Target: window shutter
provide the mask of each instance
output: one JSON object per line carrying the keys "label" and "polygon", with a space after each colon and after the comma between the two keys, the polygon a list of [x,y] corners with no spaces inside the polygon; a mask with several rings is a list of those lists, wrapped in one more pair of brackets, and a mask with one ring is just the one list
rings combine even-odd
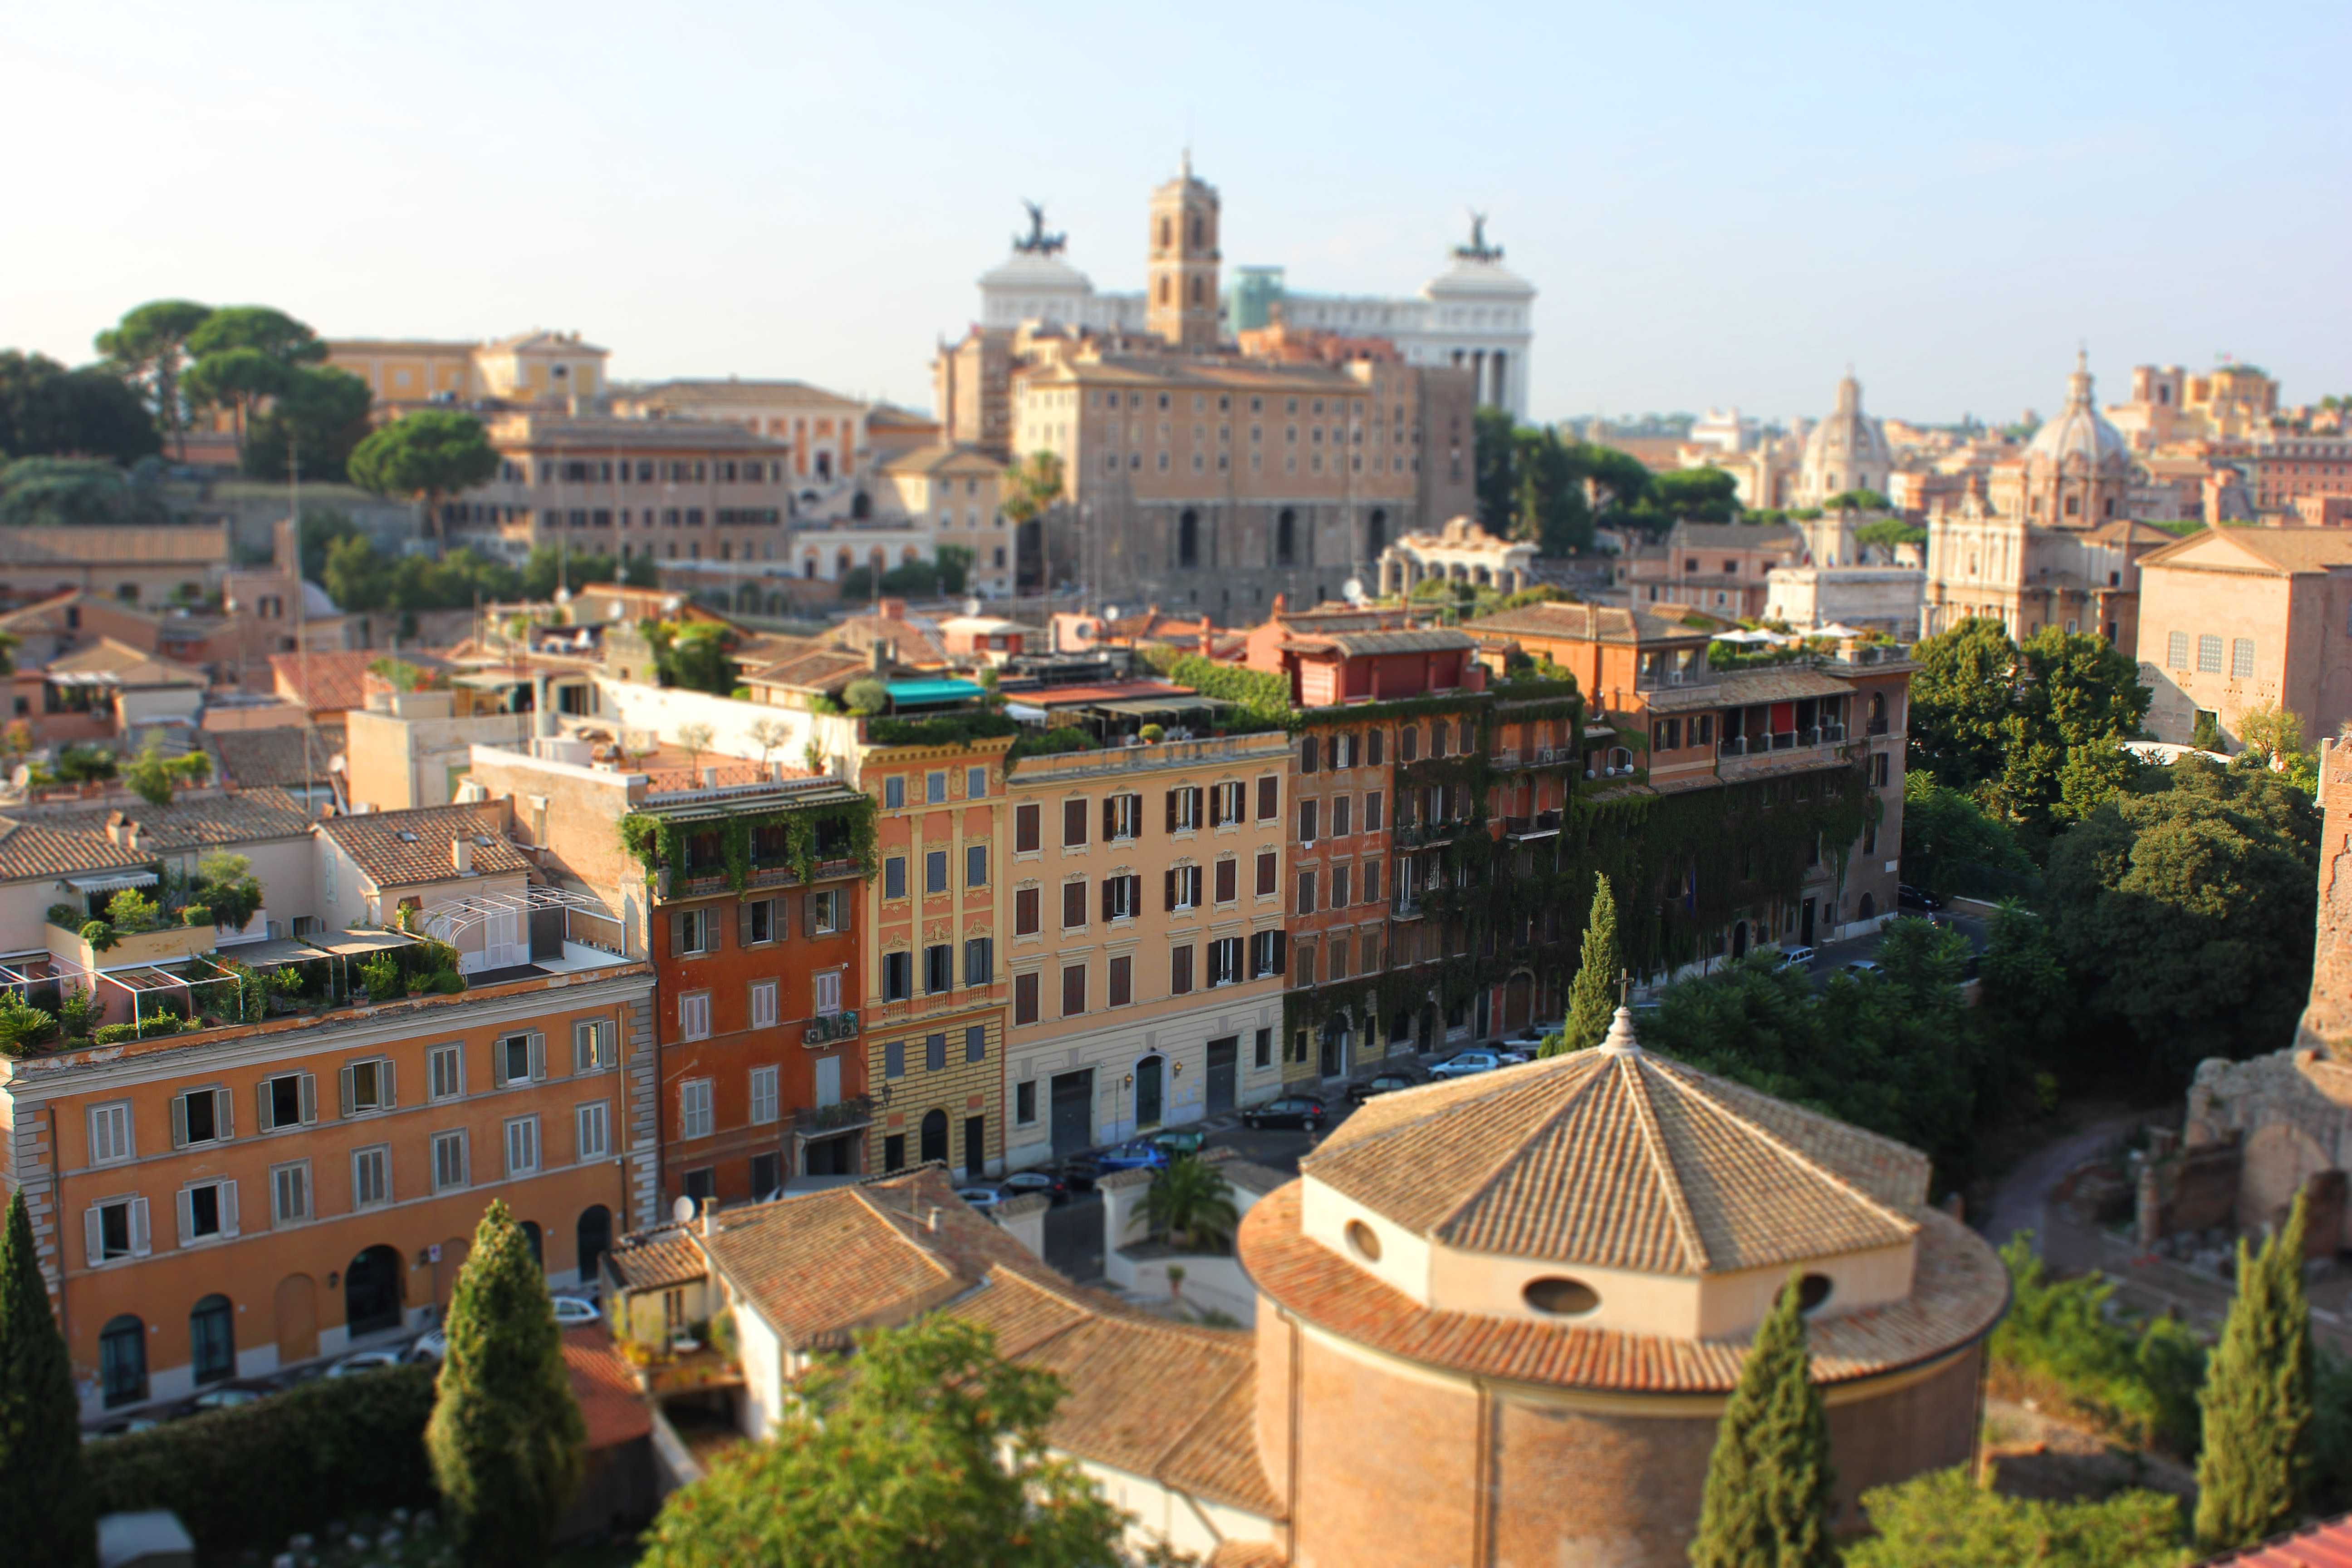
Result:
{"label": "window shutter", "polygon": [[747,947],[752,943],[751,916],[751,902],[739,900],[738,908],[738,921],[739,946]]}
{"label": "window shutter", "polygon": [[274,1124],[271,1119],[272,1093],[269,1081],[266,1079],[257,1084],[257,1132],[265,1133],[274,1130]]}
{"label": "window shutter", "polygon": [[1179,821],[1179,790],[1171,789],[1166,795],[1165,830],[1171,834],[1178,830]]}
{"label": "window shutter", "polygon": [[184,1187],[175,1194],[179,1245],[184,1247],[188,1247],[193,1239],[193,1216],[192,1190]]}
{"label": "window shutter", "polygon": [[1257,815],[1259,820],[1271,820],[1278,815],[1278,798],[1279,780],[1270,776],[1259,780]]}
{"label": "window shutter", "polygon": [[1274,964],[1273,971],[1277,976],[1286,973],[1286,931],[1277,930],[1273,932]]}
{"label": "window shutter", "polygon": [[131,1249],[133,1257],[146,1257],[152,1252],[152,1244],[149,1200],[144,1197],[135,1197],[130,1203],[130,1216]]}
{"label": "window shutter", "polygon": [[1117,796],[1105,798],[1102,804],[1103,828],[1102,835],[1103,841],[1108,844],[1116,837],[1116,813]]}
{"label": "window shutter", "polygon": [[85,1210],[85,1226],[86,1259],[89,1266],[95,1267],[103,1262],[103,1221],[100,1208],[95,1205]]}
{"label": "window shutter", "polygon": [[215,1091],[216,1136],[224,1142],[234,1138],[233,1111],[233,1091],[225,1089]]}
{"label": "window shutter", "polygon": [[340,1105],[341,1117],[350,1118],[354,1112],[353,1067],[346,1065],[339,1071],[340,1088]]}
{"label": "window shutter", "polygon": [[232,1237],[239,1235],[237,1183],[233,1180],[220,1182],[218,1188],[219,1215],[223,1236]]}
{"label": "window shutter", "polygon": [[315,1088],[315,1074],[309,1072],[300,1073],[299,1093],[301,1122],[306,1125],[315,1123],[317,1117]]}
{"label": "window shutter", "polygon": [[673,911],[670,922],[670,955],[674,958],[683,955],[686,951],[685,911]]}
{"label": "window shutter", "polygon": [[1114,890],[1118,878],[1105,878],[1101,885],[1101,915],[1105,921],[1110,921],[1114,914]]}
{"label": "window shutter", "polygon": [[177,1149],[184,1147],[187,1142],[187,1121],[185,1096],[174,1095],[171,1101],[172,1131],[173,1148]]}
{"label": "window shutter", "polygon": [[1178,871],[1171,868],[1165,872],[1165,909],[1172,912],[1178,906]]}
{"label": "window shutter", "polygon": [[380,1063],[380,1079],[383,1108],[388,1110],[396,1106],[395,1064],[388,1058]]}
{"label": "window shutter", "polygon": [[545,1037],[543,1034],[534,1032],[530,1037],[530,1054],[531,1080],[536,1081],[543,1080],[546,1077],[545,1056]]}

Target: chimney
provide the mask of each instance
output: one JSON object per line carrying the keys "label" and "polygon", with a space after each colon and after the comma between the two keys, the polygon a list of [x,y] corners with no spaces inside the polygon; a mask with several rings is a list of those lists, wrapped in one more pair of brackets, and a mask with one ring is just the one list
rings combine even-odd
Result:
{"label": "chimney", "polygon": [[882,618],[904,620],[908,607],[907,600],[885,598],[879,601],[878,609]]}
{"label": "chimney", "polygon": [[125,822],[123,832],[123,847],[135,852],[139,848],[140,825],[134,821]]}
{"label": "chimney", "polygon": [[701,783],[704,788],[717,788],[719,782],[719,770],[716,764],[701,768]]}
{"label": "chimney", "polygon": [[780,784],[783,782],[786,764],[782,759],[775,759],[769,763],[770,781]]}
{"label": "chimney", "polygon": [[462,875],[473,871],[473,841],[467,837],[456,836],[451,840],[451,860],[454,869]]}
{"label": "chimney", "polygon": [[870,669],[876,672],[881,672],[886,667],[886,646],[883,640],[877,637],[868,647],[868,665]]}
{"label": "chimney", "polygon": [[927,1229],[932,1232],[938,1232],[941,1210],[938,1205],[929,1207],[927,1221]]}

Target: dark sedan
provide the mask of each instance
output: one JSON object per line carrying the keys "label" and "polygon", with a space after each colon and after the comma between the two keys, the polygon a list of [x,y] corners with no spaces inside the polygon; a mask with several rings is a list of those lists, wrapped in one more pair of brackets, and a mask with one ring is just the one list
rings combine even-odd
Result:
{"label": "dark sedan", "polygon": [[1371,1079],[1352,1083],[1348,1089],[1348,1098],[1351,1102],[1360,1103],[1373,1097],[1415,1087],[1415,1080],[1402,1074],[1381,1074]]}
{"label": "dark sedan", "polygon": [[1241,1120],[1243,1126],[1254,1130],[1275,1129],[1293,1129],[1317,1132],[1327,1123],[1328,1115],[1321,1100],[1304,1097],[1283,1097],[1242,1112]]}
{"label": "dark sedan", "polygon": [[1945,906],[1943,901],[1932,894],[1906,884],[1897,884],[1897,901],[1900,908],[1932,913],[1942,910]]}

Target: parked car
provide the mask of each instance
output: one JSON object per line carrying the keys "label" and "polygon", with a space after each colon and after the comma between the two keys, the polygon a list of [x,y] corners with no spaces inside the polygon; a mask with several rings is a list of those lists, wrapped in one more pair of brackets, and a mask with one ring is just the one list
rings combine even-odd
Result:
{"label": "parked car", "polygon": [[1347,1096],[1351,1102],[1360,1103],[1377,1096],[1415,1087],[1415,1080],[1403,1075],[1384,1073],[1367,1080],[1362,1080],[1350,1084]]}
{"label": "parked car", "polygon": [[444,1330],[436,1328],[420,1336],[410,1348],[409,1358],[412,1363],[436,1364],[446,1358],[446,1335]]}
{"label": "parked car", "polygon": [[1930,912],[1940,910],[1945,907],[1944,901],[1930,893],[1906,884],[1897,884],[1897,899],[1899,907]]}
{"label": "parked car", "polygon": [[1059,1168],[1061,1178],[1073,1194],[1091,1191],[1103,1172],[1098,1159],[1091,1152],[1072,1155],[1064,1160]]}
{"label": "parked car", "polygon": [[1163,1170],[1171,1162],[1170,1152],[1150,1140],[1134,1140],[1100,1152],[1096,1157],[1100,1170],[1105,1173],[1132,1169]]}
{"label": "parked car", "polygon": [[1197,1154],[1205,1142],[1205,1133],[1194,1129],[1168,1129],[1152,1133],[1148,1140],[1166,1151],[1172,1157]]}
{"label": "parked car", "polygon": [[1504,1047],[1496,1049],[1496,1054],[1503,1065],[1519,1065],[1534,1060],[1536,1057],[1535,1050],[1528,1048]]}
{"label": "parked car", "polygon": [[84,1430],[82,1439],[86,1444],[105,1438],[154,1428],[159,1423],[151,1417],[139,1416],[115,1420],[100,1426]]}
{"label": "parked car", "polygon": [[1810,946],[1799,946],[1780,950],[1776,970],[1810,970],[1817,957],[1816,950]]}
{"label": "parked car", "polygon": [[601,1321],[601,1311],[593,1301],[577,1296],[559,1295],[552,1299],[557,1323],[565,1328]]}
{"label": "parked car", "polygon": [[1062,1204],[1071,1195],[1066,1179],[1049,1171],[1026,1171],[1013,1173],[1003,1180],[998,1188],[1005,1201],[1031,1194],[1045,1196],[1052,1204]]}
{"label": "parked car", "polygon": [[1328,1121],[1325,1107],[1319,1100],[1305,1097],[1282,1097],[1244,1111],[1240,1118],[1244,1126],[1254,1130],[1275,1129],[1294,1129],[1318,1131]]}
{"label": "parked car", "polygon": [[997,1189],[990,1187],[966,1186],[956,1189],[958,1196],[976,1211],[983,1215],[989,1214],[1003,1202],[1003,1196]]}
{"label": "parked car", "polygon": [[1845,972],[1858,976],[1864,977],[1882,973],[1882,966],[1874,961],[1864,959],[1849,962],[1843,967]]}
{"label": "parked car", "polygon": [[1445,1061],[1433,1066],[1429,1070],[1432,1079],[1447,1079],[1496,1070],[1506,1064],[1500,1053],[1486,1049],[1465,1050]]}
{"label": "parked car", "polygon": [[391,1350],[368,1350],[347,1355],[333,1363],[324,1374],[329,1378],[341,1378],[400,1365],[401,1352]]}
{"label": "parked car", "polygon": [[233,1408],[260,1401],[265,1396],[257,1390],[232,1387],[209,1390],[195,1396],[190,1403],[190,1414],[195,1414],[214,1410]]}

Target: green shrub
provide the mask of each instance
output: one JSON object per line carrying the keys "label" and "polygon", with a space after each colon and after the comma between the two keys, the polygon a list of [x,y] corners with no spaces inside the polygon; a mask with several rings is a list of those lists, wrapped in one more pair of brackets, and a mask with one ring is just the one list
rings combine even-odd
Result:
{"label": "green shrub", "polygon": [[453,971],[442,971],[432,976],[426,987],[430,993],[443,994],[462,994],[467,987],[461,974]]}
{"label": "green shrub", "polygon": [[208,907],[201,905],[189,905],[183,908],[180,911],[183,925],[188,927],[197,927],[214,924],[212,911]]}
{"label": "green shrub", "polygon": [[247,1547],[277,1550],[292,1532],[316,1531],[331,1520],[401,1506],[431,1506],[434,1494],[422,1436],[434,1402],[435,1369],[403,1366],[345,1378],[312,1382],[248,1405],[209,1413],[93,1444],[88,1454],[100,1511],[173,1510],[205,1553],[225,1553]]}
{"label": "green shrub", "polygon": [[55,1037],[57,1022],[49,1013],[30,1005],[20,992],[9,990],[0,994],[0,1055],[16,1058]]}
{"label": "green shrub", "polygon": [[2186,1459],[2196,1453],[2201,1420],[2197,1396],[2205,1371],[2205,1348],[2193,1331],[2170,1318],[2155,1319],[2142,1328],[2110,1320],[2107,1308],[2116,1288],[2095,1274],[2053,1280],[2022,1233],[2000,1250],[2012,1279],[2012,1305],[1990,1344],[1996,1367],[2051,1391],[2138,1446],[2158,1441]]}
{"label": "green shrub", "polygon": [[48,922],[71,931],[79,931],[88,920],[86,912],[71,905],[58,903],[47,907],[46,917]]}
{"label": "green shrub", "polygon": [[1100,743],[1086,731],[1073,727],[1063,727],[1021,737],[1006,752],[1004,765],[1009,774],[1025,757],[1061,754],[1100,749]]}
{"label": "green shrub", "polygon": [[398,994],[404,989],[398,961],[388,952],[379,953],[363,963],[361,968],[362,981],[372,999],[381,1000]]}
{"label": "green shrub", "polygon": [[866,733],[872,743],[878,746],[949,745],[973,740],[1017,734],[1021,727],[1017,721],[1000,713],[969,710],[911,719],[877,717],[866,720]]}
{"label": "green shrub", "polygon": [[2010,1497],[1972,1480],[1964,1467],[1921,1475],[1899,1485],[1874,1489],[1862,1499],[1875,1534],[1848,1549],[1848,1568],[2009,1568],[2063,1564],[2068,1568],[2177,1568],[2192,1555],[2182,1546],[2180,1500],[2148,1490],[2126,1490],[2097,1501],[2053,1502]]}
{"label": "green shrub", "polygon": [[843,697],[851,712],[861,715],[878,714],[887,707],[889,700],[887,686],[880,680],[868,678],[852,681],[844,690]]}

